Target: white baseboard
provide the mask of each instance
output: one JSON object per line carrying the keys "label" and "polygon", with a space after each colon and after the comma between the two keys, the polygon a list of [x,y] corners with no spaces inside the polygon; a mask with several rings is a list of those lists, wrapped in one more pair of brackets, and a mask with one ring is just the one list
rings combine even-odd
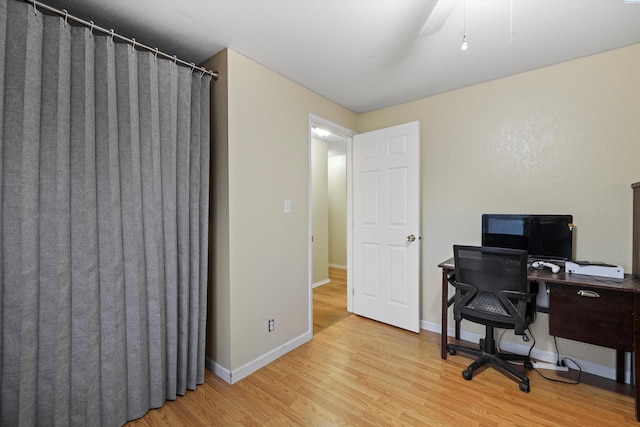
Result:
{"label": "white baseboard", "polygon": [[330,283],[330,279],[327,278],[327,279],[316,282],[312,284],[312,288],[314,288],[325,285]]}
{"label": "white baseboard", "polygon": [[205,368],[213,373],[231,385],[231,380],[232,376],[230,371],[219,364],[215,362],[207,356],[205,356]]}
{"label": "white baseboard", "polygon": [[[205,367],[229,384],[233,384],[277,359],[290,351],[311,340],[312,332],[307,332],[240,367],[232,372],[209,358],[205,357]],[[612,380],[616,379],[615,367],[608,366],[571,357],[577,363],[584,372]],[[551,352],[534,348],[530,354],[534,360],[556,364],[557,360],[557,354]],[[530,350],[528,345],[504,341],[500,344],[502,350],[519,354],[526,354]],[[421,320],[421,329],[440,334],[442,325]],[[470,342],[478,342],[483,336],[479,334],[461,331],[461,339]],[[631,372],[625,369],[625,383],[630,384]],[[449,328],[448,336],[452,337],[455,333],[454,328]],[[575,369],[570,362],[567,367]],[[625,364],[630,367],[630,362]]]}
{"label": "white baseboard", "polygon": [[260,356],[252,361],[232,371],[218,364],[209,358],[205,358],[205,367],[230,384],[237,382],[294,349],[307,342],[312,338],[312,333],[309,331]]}
{"label": "white baseboard", "polygon": [[[582,370],[584,372],[605,378],[615,380],[616,378],[615,367],[612,367],[596,363],[575,358],[572,357]],[[556,353],[534,348],[531,353],[531,357],[536,360],[555,364],[557,361],[557,357]],[[500,342],[501,349],[510,352],[520,354],[527,354],[531,345],[520,344],[507,341]],[[462,331],[460,332],[460,339],[471,342],[479,342],[483,335]],[[421,329],[441,334],[441,325],[425,321],[421,321]],[[629,370],[625,370],[625,383],[630,384],[631,374]],[[448,336],[453,337],[455,334],[455,328],[448,328]],[[569,362],[568,367],[573,369],[577,368]],[[625,366],[631,366],[628,362]]]}

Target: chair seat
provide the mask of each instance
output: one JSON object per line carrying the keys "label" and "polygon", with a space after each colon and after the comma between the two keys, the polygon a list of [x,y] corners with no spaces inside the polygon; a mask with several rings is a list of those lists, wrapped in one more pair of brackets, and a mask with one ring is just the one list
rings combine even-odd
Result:
{"label": "chair seat", "polygon": [[515,329],[515,324],[514,319],[509,315],[502,305],[499,300],[494,294],[487,292],[479,292],[471,302],[461,310],[462,318],[477,323],[487,324],[504,329]]}
{"label": "chair seat", "polygon": [[489,313],[502,315],[510,317],[508,313],[504,308],[497,297],[493,293],[487,292],[480,292],[467,306],[468,308],[479,311],[484,311]]}

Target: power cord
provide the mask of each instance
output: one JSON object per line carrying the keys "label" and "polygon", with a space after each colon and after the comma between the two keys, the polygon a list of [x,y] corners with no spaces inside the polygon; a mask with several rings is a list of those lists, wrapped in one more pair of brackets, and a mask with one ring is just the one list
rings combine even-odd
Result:
{"label": "power cord", "polygon": [[[508,329],[503,329],[498,338],[496,341],[496,351],[500,352],[500,341],[501,341],[504,334],[507,330]],[[535,338],[531,332],[529,328],[526,329],[533,340],[533,342],[530,348],[529,349],[527,357],[530,357],[532,350],[535,345]],[[525,333],[524,332],[522,340],[526,342],[530,342],[530,340],[529,336]]]}
{"label": "power cord", "polygon": [[581,374],[582,376],[582,370],[580,366],[573,359],[565,357],[559,366],[566,366],[565,360],[571,361],[576,367],[578,371],[578,375],[576,380],[574,382],[562,380],[555,378],[551,378],[544,375],[539,369],[535,368],[534,369],[540,376],[549,381],[561,383],[571,385],[575,385],[580,384]]}
{"label": "power cord", "polygon": [[[531,358],[531,354],[534,347],[536,343],[536,341],[535,337],[532,333],[529,327],[527,330],[533,341],[532,345],[530,347],[528,352],[527,357]],[[526,341],[530,341],[529,337],[525,334],[522,338]],[[527,337],[525,340],[524,337]]]}
{"label": "power cord", "polygon": [[[530,365],[541,377],[549,381],[572,385],[576,385],[580,383],[582,372],[582,370],[578,363],[573,359],[566,357],[560,361],[560,354],[558,348],[556,337],[554,335],[554,341],[556,349],[556,354],[558,355],[557,366],[566,366],[566,361],[571,361],[578,371],[578,376],[575,382],[562,380],[555,378],[551,378],[544,375],[541,370]],[[536,344],[536,340],[530,328],[527,328],[528,336],[524,333],[523,340],[532,342],[532,343],[528,351],[527,357],[531,358],[532,351]],[[496,346],[499,351],[499,342],[506,330],[503,330],[498,339]],[[521,366],[524,364],[511,361],[512,364]]]}
{"label": "power cord", "polygon": [[562,380],[555,378],[550,378],[544,375],[539,369],[535,368],[534,369],[540,376],[549,381],[561,383],[571,385],[575,385],[580,384],[581,375],[583,371],[579,365],[576,361],[570,358],[566,357],[561,360],[556,336],[553,336],[555,348],[556,348],[557,360],[556,365],[565,367],[567,360],[572,362],[578,370],[578,374],[577,378],[575,382]]}
{"label": "power cord", "polygon": [[560,358],[560,354],[556,336],[553,336],[554,343],[556,351],[557,356],[557,360],[556,364],[559,366],[564,366],[561,361]]}
{"label": "power cord", "polygon": [[[530,358],[532,350],[536,343],[535,337],[534,337],[529,328],[526,329],[531,337],[531,340],[525,332],[523,335],[523,341],[529,342],[533,341],[528,351],[527,357]],[[528,363],[531,368],[530,362],[507,361],[512,365],[521,366],[525,365],[526,368]],[[501,342],[502,337],[506,331],[504,328],[501,333],[496,342],[496,350],[500,353],[499,345],[500,340]]]}

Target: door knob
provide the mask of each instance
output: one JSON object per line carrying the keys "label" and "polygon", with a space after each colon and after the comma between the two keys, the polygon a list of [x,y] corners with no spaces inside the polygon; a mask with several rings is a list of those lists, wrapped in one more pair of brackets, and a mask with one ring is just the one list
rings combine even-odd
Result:
{"label": "door knob", "polygon": [[412,234],[408,236],[407,237],[407,241],[410,242],[414,242],[416,239],[414,235]]}

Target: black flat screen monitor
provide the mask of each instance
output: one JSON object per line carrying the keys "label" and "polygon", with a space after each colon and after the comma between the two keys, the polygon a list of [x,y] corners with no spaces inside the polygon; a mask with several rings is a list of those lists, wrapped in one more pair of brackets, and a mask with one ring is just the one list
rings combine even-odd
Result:
{"label": "black flat screen monitor", "polygon": [[482,214],[482,245],[487,246],[518,249],[523,249],[528,251],[530,259],[551,260],[571,260],[573,252],[572,245],[572,238],[573,224],[572,215],[533,215],[511,214]]}

